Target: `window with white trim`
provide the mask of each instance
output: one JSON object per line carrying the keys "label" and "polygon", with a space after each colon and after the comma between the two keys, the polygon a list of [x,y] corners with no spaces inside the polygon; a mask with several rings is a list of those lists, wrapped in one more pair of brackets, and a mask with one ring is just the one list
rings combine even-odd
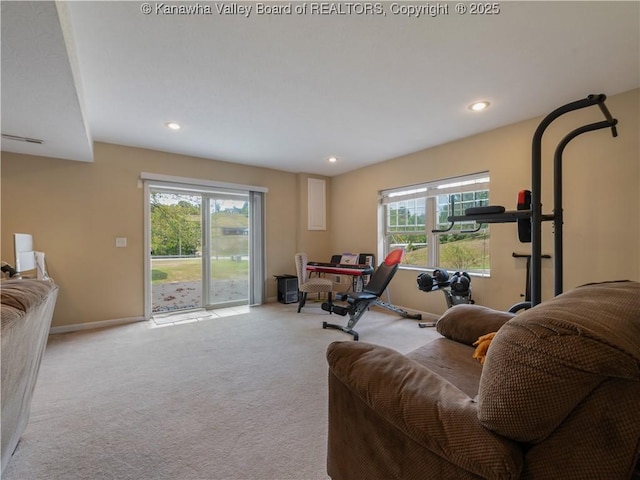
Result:
{"label": "window with white trim", "polygon": [[490,273],[489,236],[489,227],[485,224],[479,226],[473,221],[456,222],[453,226],[447,219],[450,215],[463,216],[467,208],[489,205],[489,187],[490,179],[488,171],[476,174],[380,191],[380,207],[384,224],[382,230],[385,254],[397,247],[404,247],[406,251],[402,266],[431,269],[442,268],[452,271],[464,271],[486,275]]}

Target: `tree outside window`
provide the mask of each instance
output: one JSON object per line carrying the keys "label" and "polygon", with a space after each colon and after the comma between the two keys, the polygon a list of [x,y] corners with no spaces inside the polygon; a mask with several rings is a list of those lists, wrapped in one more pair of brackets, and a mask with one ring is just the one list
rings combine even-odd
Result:
{"label": "tree outside window", "polygon": [[447,219],[450,215],[462,216],[467,208],[489,205],[489,174],[485,173],[438,182],[381,192],[385,223],[384,228],[384,236],[385,254],[392,249],[400,246],[405,248],[406,254],[402,265],[406,267],[442,268],[452,271],[464,271],[482,274],[490,273],[489,236],[488,225],[477,226],[474,221],[458,222],[452,226]]}

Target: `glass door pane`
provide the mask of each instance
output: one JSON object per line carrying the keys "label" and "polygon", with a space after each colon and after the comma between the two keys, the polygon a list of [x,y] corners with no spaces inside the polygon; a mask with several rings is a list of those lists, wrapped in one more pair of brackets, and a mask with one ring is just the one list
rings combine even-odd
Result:
{"label": "glass door pane", "polygon": [[174,311],[203,307],[202,262],[202,195],[178,193],[153,189],[150,194],[151,280],[151,291],[152,313],[166,313]]}
{"label": "glass door pane", "polygon": [[224,188],[159,182],[145,185],[147,203],[145,236],[148,247],[146,260],[145,315],[150,316],[167,314],[189,309],[230,307],[239,305],[260,304],[264,301],[264,251],[263,192],[257,192]]}
{"label": "glass door pane", "polygon": [[209,220],[209,228],[208,251],[209,257],[207,277],[209,280],[208,297],[207,301],[209,306],[215,306],[247,304],[249,300],[249,274],[250,268],[249,240],[250,236],[249,219],[249,196],[247,192],[236,193],[221,193],[208,196]]}

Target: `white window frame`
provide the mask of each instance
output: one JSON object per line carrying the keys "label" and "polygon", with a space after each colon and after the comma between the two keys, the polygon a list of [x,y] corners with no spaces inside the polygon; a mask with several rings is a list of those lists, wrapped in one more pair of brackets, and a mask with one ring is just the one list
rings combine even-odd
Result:
{"label": "white window frame", "polygon": [[[380,233],[384,256],[392,249],[388,238],[392,233],[388,224],[387,205],[405,200],[418,199],[425,199],[425,228],[424,232],[426,236],[428,252],[426,265],[408,265],[404,264],[399,268],[408,269],[416,269],[420,270],[437,268],[439,261],[439,246],[438,236],[446,233],[434,233],[432,230],[443,229],[443,225],[438,223],[438,212],[437,197],[443,195],[460,194],[486,190],[490,192],[490,175],[488,171],[473,174],[384,190],[379,193],[379,200],[380,218],[382,223]],[[405,232],[409,234],[422,234],[422,230],[414,232]],[[490,269],[483,274],[489,275]],[[453,231],[448,233],[457,233]]]}

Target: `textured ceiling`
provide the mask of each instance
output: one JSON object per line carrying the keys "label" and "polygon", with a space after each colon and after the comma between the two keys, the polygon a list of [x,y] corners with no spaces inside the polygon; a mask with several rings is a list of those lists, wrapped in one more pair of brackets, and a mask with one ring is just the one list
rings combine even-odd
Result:
{"label": "textured ceiling", "polygon": [[[143,2],[2,2],[2,133],[43,139],[43,145],[3,140],[2,150],[87,161],[92,159],[92,141],[109,142],[226,161],[329,176],[547,113],[562,104],[594,93],[617,94],[640,86],[640,2],[500,2],[497,15],[457,14],[452,3],[382,2],[380,15],[346,13],[348,3],[337,4],[337,10],[313,14],[314,2],[293,2],[292,7],[306,5],[306,14],[260,14],[257,2],[149,2],[151,13],[145,15]],[[442,5],[439,16],[410,17],[396,11],[405,6]],[[161,9],[163,5],[195,6],[201,9],[197,15],[169,15]],[[478,98],[491,101],[491,108],[480,114],[468,111],[467,105]],[[222,7],[252,7],[249,16],[219,12]],[[184,126],[174,133],[164,126],[171,120]],[[334,165],[326,161],[330,154],[340,158]]]}

